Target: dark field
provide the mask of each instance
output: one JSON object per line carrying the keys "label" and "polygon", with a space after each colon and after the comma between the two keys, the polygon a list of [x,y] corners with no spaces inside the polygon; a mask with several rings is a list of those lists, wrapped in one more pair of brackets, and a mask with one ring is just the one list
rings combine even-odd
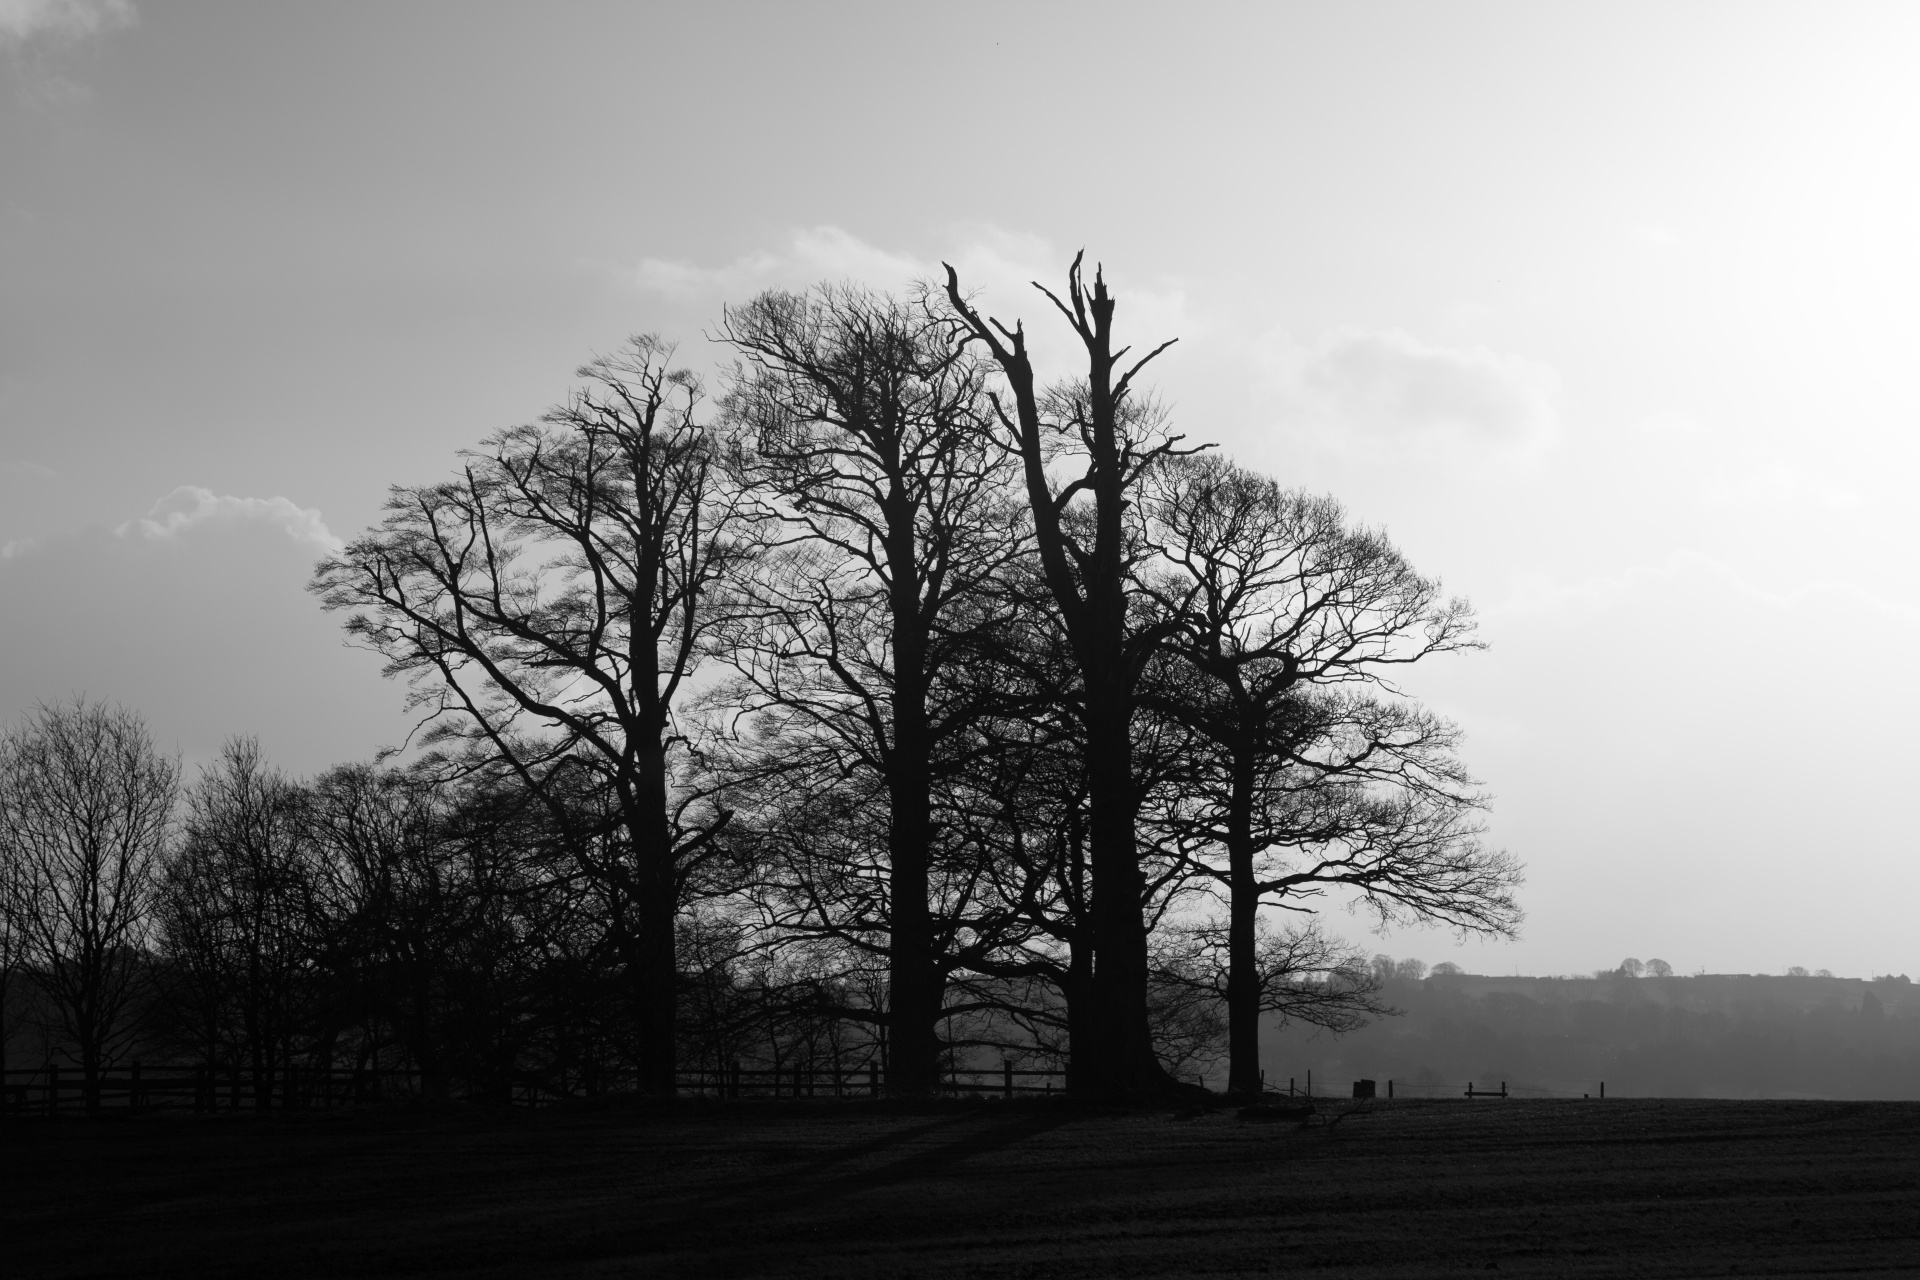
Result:
{"label": "dark field", "polygon": [[1469,1272],[1564,1276],[1879,1275],[1920,1272],[1920,1103],[1515,1101],[1386,1102],[1327,1126],[1348,1104],[1332,1103],[1312,1125],[1243,1122],[1234,1112],[1105,1114],[1034,1102],[936,1106],[770,1103],[518,1113],[340,1113],[318,1120],[13,1121],[0,1129],[1,1253],[8,1276],[251,1275],[1027,1277],[1245,1275],[1300,1271],[1331,1277],[1427,1277]]}

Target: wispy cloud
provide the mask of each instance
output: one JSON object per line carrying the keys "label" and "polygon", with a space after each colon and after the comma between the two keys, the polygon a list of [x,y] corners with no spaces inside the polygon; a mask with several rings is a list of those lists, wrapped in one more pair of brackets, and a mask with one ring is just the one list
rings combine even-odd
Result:
{"label": "wispy cloud", "polygon": [[1269,340],[1262,354],[1284,420],[1373,444],[1404,448],[1428,442],[1444,448],[1466,443],[1510,448],[1532,446],[1551,436],[1558,426],[1559,375],[1551,367],[1514,354],[1478,347],[1462,349],[1432,344],[1401,331],[1345,328],[1309,345],[1280,337]]}
{"label": "wispy cloud", "polygon": [[826,226],[793,231],[780,249],[754,251],[719,266],[707,267],[689,261],[643,258],[633,279],[643,289],[678,299],[701,300],[714,296],[737,299],[769,288],[801,288],[821,280],[851,280],[886,288],[897,288],[915,278],[930,275],[930,264],[903,253],[881,249],[838,227]]}
{"label": "wispy cloud", "polygon": [[71,42],[114,28],[132,24],[137,16],[129,0],[0,0],[0,49],[17,47],[37,39]]}
{"label": "wispy cloud", "polygon": [[123,523],[115,531],[116,535],[153,541],[175,539],[194,530],[213,528],[229,529],[247,525],[278,528],[288,537],[328,553],[340,551],[344,545],[327,527],[317,509],[301,507],[286,497],[248,498],[217,494],[200,486],[180,486],[156,503],[145,517]]}

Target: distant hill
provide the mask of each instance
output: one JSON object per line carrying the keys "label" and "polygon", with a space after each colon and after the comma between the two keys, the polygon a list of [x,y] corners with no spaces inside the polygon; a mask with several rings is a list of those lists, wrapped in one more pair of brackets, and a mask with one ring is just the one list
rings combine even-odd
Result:
{"label": "distant hill", "polygon": [[1664,977],[1535,978],[1444,975],[1389,983],[1384,997],[1404,1013],[1340,1038],[1299,1026],[1265,1029],[1263,1058],[1270,1088],[1313,1071],[1315,1091],[1346,1093],[1355,1079],[1393,1080],[1402,1095],[1460,1092],[1471,1079],[1478,1086],[1571,1094],[1596,1093],[1604,1080],[1608,1096],[1764,1098],[1920,1099],[1920,987],[1902,978],[1873,980],[1747,975]]}

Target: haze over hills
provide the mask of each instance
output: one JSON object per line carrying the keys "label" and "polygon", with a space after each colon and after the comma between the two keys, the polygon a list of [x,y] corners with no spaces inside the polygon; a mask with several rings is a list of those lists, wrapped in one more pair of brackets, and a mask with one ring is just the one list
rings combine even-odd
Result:
{"label": "haze over hills", "polygon": [[1582,1095],[1632,1096],[1757,1098],[1920,1099],[1920,989],[1903,974],[1867,979],[1731,974],[1634,978],[1617,972],[1595,977],[1509,977],[1442,973],[1416,982],[1400,976],[1386,983],[1383,998],[1402,1013],[1338,1037],[1299,1024],[1266,1029],[1263,1058],[1270,1088],[1313,1071],[1316,1092],[1346,1093],[1355,1079],[1393,1080],[1401,1094],[1458,1093],[1471,1081],[1478,1087]]}

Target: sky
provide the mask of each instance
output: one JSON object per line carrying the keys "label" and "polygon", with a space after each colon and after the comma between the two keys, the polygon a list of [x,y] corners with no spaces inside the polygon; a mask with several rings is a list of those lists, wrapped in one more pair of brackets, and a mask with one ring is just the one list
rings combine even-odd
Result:
{"label": "sky", "polygon": [[969,4],[333,4],[0,0],[0,722],[75,692],[132,705],[191,766],[242,733],[295,773],[368,756],[406,736],[401,693],[303,590],[313,561],[376,519],[388,485],[440,478],[463,448],[562,399],[580,362],[643,330],[676,338],[690,367],[713,370],[720,307],[766,289],[845,279],[897,290],[949,260],[993,315],[1025,319],[1044,366],[1065,371],[1068,337],[1027,282],[1059,282],[1076,249],[1105,265],[1128,340],[1177,338],[1154,382],[1181,430],[1295,486],[1331,493],[1478,608],[1488,651],[1435,662],[1409,688],[1467,730],[1465,757],[1495,798],[1489,837],[1528,865],[1523,937],[1489,944],[1335,916],[1331,926],[1374,949],[1485,972],[1567,973],[1658,955],[1681,972],[1920,972],[1913,725],[1920,722],[1920,440],[1920,6],[1734,3]]}

